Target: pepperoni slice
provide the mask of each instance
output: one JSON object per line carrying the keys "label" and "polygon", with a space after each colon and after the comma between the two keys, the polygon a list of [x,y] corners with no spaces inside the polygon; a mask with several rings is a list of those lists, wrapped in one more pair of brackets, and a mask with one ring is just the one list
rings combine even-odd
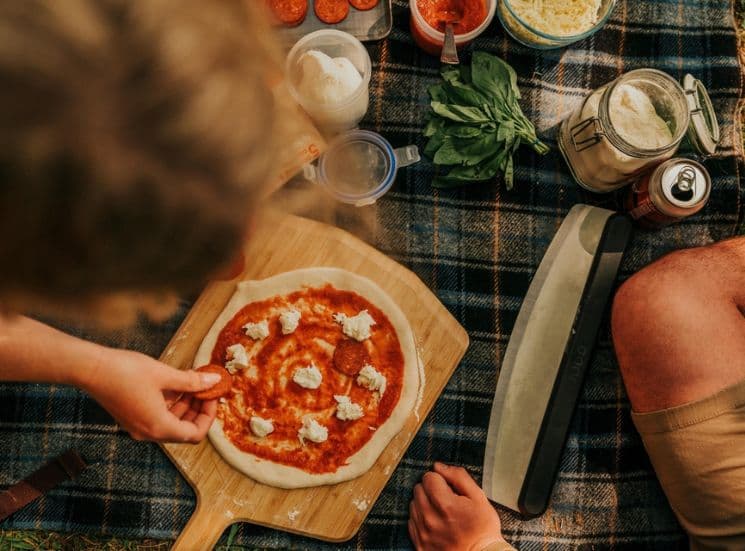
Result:
{"label": "pepperoni slice", "polygon": [[232,384],[232,377],[223,367],[213,364],[198,367],[197,371],[204,372],[215,373],[221,375],[221,380],[212,387],[194,394],[194,398],[202,400],[212,400],[226,395],[230,392]]}
{"label": "pepperoni slice", "polygon": [[359,10],[364,11],[372,9],[378,5],[379,0],[348,0],[351,5],[355,8]]}
{"label": "pepperoni slice", "polygon": [[296,26],[303,22],[307,14],[308,8],[308,0],[266,0],[268,6],[274,15],[278,22],[286,26]]}
{"label": "pepperoni slice", "polygon": [[344,20],[347,16],[349,12],[349,4],[348,0],[315,0],[314,10],[318,18],[325,23],[330,24],[335,24]]}
{"label": "pepperoni slice", "polygon": [[370,363],[370,357],[363,343],[349,339],[343,339],[337,345],[333,357],[333,362],[335,369],[351,377],[356,376],[366,363]]}

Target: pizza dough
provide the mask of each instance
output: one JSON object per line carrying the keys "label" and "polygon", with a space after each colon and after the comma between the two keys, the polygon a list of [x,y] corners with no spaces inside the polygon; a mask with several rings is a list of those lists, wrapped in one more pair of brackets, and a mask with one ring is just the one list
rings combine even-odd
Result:
{"label": "pizza dough", "polygon": [[235,468],[258,482],[281,488],[297,488],[333,484],[355,478],[369,470],[394,436],[400,432],[409,416],[415,412],[419,387],[419,363],[413,334],[405,316],[389,296],[379,287],[368,279],[340,269],[330,268],[308,268],[284,273],[264,280],[241,282],[224,310],[218,317],[205,337],[194,359],[194,367],[211,363],[213,350],[222,331],[246,305],[309,288],[322,287],[329,284],[337,290],[355,292],[376,307],[388,318],[398,338],[404,366],[400,395],[388,419],[375,429],[370,439],[333,472],[312,473],[297,467],[268,460],[242,450],[227,437],[220,418],[214,422],[208,433],[210,440],[220,455]]}

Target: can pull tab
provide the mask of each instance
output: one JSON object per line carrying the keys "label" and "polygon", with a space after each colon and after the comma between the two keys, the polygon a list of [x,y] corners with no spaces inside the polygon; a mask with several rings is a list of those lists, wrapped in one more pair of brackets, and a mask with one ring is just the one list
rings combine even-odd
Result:
{"label": "can pull tab", "polygon": [[398,168],[408,166],[418,162],[421,158],[416,144],[403,147],[393,150]]}
{"label": "can pull tab", "polygon": [[686,201],[691,200],[694,195],[697,177],[696,172],[692,167],[684,167],[679,173],[674,184],[671,189],[672,196],[681,201]]}

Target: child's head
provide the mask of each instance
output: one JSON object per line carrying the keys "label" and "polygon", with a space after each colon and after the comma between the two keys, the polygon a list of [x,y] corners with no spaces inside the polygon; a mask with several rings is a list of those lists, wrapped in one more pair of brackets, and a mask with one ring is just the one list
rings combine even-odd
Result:
{"label": "child's head", "polygon": [[149,296],[197,290],[216,269],[230,262],[243,238],[251,203],[272,160],[273,101],[268,84],[276,57],[259,2],[183,0],[25,0],[0,4],[0,303],[14,307],[87,307],[114,296]]}

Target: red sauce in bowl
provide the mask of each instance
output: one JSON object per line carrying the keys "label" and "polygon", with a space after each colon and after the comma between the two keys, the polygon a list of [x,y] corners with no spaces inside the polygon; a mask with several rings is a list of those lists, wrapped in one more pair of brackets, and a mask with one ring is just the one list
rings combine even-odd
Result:
{"label": "red sauce in bowl", "polygon": [[454,26],[455,35],[467,33],[475,29],[486,19],[487,9],[485,0],[416,0],[418,9],[422,17],[431,27],[441,32],[445,32],[446,21],[452,18],[453,14],[461,13],[459,21]]}

